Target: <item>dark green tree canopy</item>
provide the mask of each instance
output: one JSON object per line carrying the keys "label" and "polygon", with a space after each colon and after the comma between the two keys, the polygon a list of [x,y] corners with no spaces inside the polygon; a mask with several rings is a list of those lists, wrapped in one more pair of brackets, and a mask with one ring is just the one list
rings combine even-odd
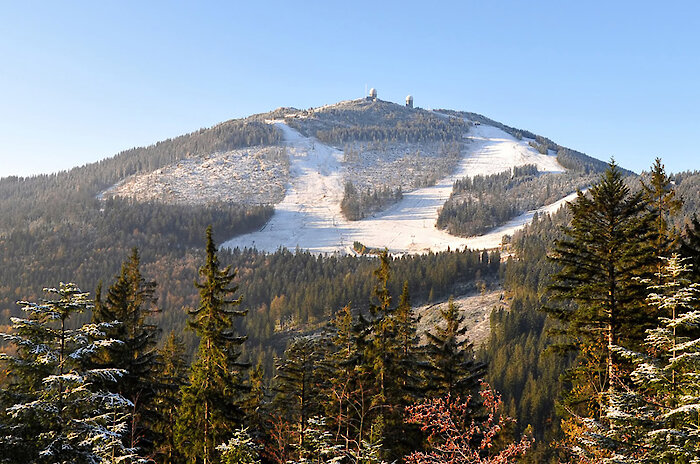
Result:
{"label": "dark green tree canopy", "polygon": [[93,321],[97,323],[119,322],[116,326],[108,331],[108,336],[120,341],[90,359],[90,366],[97,368],[113,368],[122,369],[125,373],[117,382],[104,385],[105,389],[120,394],[133,403],[132,416],[128,431],[125,435],[125,446],[138,450],[143,456],[152,455],[155,438],[152,426],[158,419],[153,402],[160,387],[155,380],[155,373],[157,366],[157,353],[156,348],[160,335],[160,330],[150,317],[157,312],[155,294],[156,282],[144,280],[140,270],[140,256],[137,249],[133,249],[128,259],[122,264],[121,271],[113,285],[111,285],[103,302],[101,296],[101,288],[97,292],[93,314]]}
{"label": "dark green tree canopy", "polygon": [[612,161],[598,183],[585,192],[579,192],[577,199],[569,205],[572,217],[569,226],[564,228],[565,238],[555,241],[555,249],[551,256],[559,270],[553,277],[549,292],[554,303],[545,309],[561,322],[561,329],[553,332],[563,337],[557,347],[565,351],[572,351],[578,355],[577,366],[570,371],[573,395],[568,398],[569,404],[596,404],[599,415],[605,408],[610,394],[616,383],[624,382],[630,367],[611,352],[614,346],[639,348],[645,329],[651,327],[655,316],[644,304],[646,293],[645,279],[653,278],[658,259],[655,255],[656,234],[652,215],[648,213],[642,192],[632,194],[625,184],[620,168]]}

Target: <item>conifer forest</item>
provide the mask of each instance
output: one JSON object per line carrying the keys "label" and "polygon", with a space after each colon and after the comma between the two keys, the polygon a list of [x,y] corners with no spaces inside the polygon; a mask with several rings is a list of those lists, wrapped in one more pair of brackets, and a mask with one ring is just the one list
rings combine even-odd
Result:
{"label": "conifer forest", "polygon": [[[686,199],[658,158],[648,174],[631,179],[612,161],[589,188],[555,215],[543,215],[509,239],[506,259],[497,252],[459,250],[398,258],[381,249],[359,258],[314,256],[301,251],[266,254],[248,250],[221,251],[217,246],[213,225],[202,231],[205,246],[182,251],[197,269],[189,289],[155,264],[144,265],[144,255],[157,264],[159,250],[131,249],[112,276],[84,289],[52,269],[54,285],[17,302],[2,330],[0,397],[0,461],[8,463],[366,463],[647,462],[692,463],[700,454],[700,221],[687,213]],[[508,306],[491,312],[489,338],[477,347],[465,335],[469,325],[451,294],[478,282],[483,287],[501,285]],[[442,299],[448,303],[439,309],[439,323],[426,329],[419,324],[418,305]],[[461,190],[508,179],[502,176],[461,184]],[[163,295],[168,294],[166,306],[180,305],[179,314],[163,315]],[[525,166],[516,176],[530,176],[537,171]],[[281,332],[284,321],[296,329]]]}
{"label": "conifer forest", "polygon": [[700,2],[404,1],[301,2],[279,1],[0,1],[0,464],[700,464],[700,158],[696,134],[700,133]]}
{"label": "conifer forest", "polygon": [[[312,112],[288,108],[222,124],[54,175],[0,178],[0,463],[311,464],[576,463],[698,463],[700,456],[700,238],[698,172],[668,173],[660,159],[639,176],[611,161],[606,164],[541,137],[471,113],[442,110],[438,113],[363,99]],[[286,122],[303,142],[348,144],[344,155],[379,177],[425,160],[457,162],[471,130],[494,142],[505,140],[537,161],[540,154],[566,171],[548,172],[534,163],[499,172],[456,179],[436,216],[437,228],[455,236],[479,235],[576,191],[573,200],[553,214],[535,213],[528,225],[503,238],[499,247],[399,253],[355,240],[349,253],[317,253],[280,247],[275,251],[220,246],[225,240],[264,229],[277,210],[274,204],[168,202],[102,194],[127,177],[162,171],[200,157],[208,167],[219,161],[208,154],[244,149],[257,157],[256,147],[275,147],[279,160],[289,155],[269,120]],[[361,189],[350,180],[339,183],[338,210],[350,224],[375,218],[415,193],[389,183]],[[483,338],[471,339],[477,319],[459,303],[464,296],[496,295],[497,306],[485,308]],[[412,152],[392,163],[357,161],[372,156],[403,156],[404,143],[452,143],[424,158]]]}

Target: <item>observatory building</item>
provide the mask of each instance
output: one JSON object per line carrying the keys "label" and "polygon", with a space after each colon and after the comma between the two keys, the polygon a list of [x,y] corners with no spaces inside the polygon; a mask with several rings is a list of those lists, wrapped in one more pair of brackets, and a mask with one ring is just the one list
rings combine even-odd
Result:
{"label": "observatory building", "polygon": [[370,100],[376,101],[377,99],[377,91],[375,88],[371,88],[368,95],[367,99]]}
{"label": "observatory building", "polygon": [[406,98],[406,107],[411,108],[413,108],[413,97],[412,95],[408,95]]}

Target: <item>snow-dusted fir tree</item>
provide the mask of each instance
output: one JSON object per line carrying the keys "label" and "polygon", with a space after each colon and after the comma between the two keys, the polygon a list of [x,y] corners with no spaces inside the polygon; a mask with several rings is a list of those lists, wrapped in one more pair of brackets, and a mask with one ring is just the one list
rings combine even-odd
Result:
{"label": "snow-dusted fir tree", "polygon": [[221,464],[257,464],[261,462],[259,453],[260,447],[249,434],[247,428],[241,427],[233,432],[233,435],[228,442],[217,446],[217,450],[221,453]]}
{"label": "snow-dusted fir tree", "polygon": [[343,449],[341,445],[336,444],[333,435],[325,429],[327,429],[324,418],[316,416],[309,418],[304,442],[300,445],[295,446],[299,459],[294,461],[289,461],[288,464],[337,464],[344,462]]}
{"label": "snow-dusted fir tree", "polygon": [[26,316],[22,318],[12,318],[12,330],[0,336],[14,347],[14,354],[1,353],[0,360],[9,368],[10,376],[7,389],[3,391],[5,432],[0,438],[1,462],[72,463],[90,464],[122,462],[128,459],[133,462],[131,451],[122,447],[121,436],[127,427],[129,402],[119,395],[91,388],[96,384],[101,384],[106,380],[115,380],[124,372],[114,369],[84,369],[84,359],[116,342],[105,337],[105,331],[111,327],[111,323],[87,324],[74,328],[70,317],[90,309],[92,305],[87,293],[82,292],[75,284],[62,284],[57,288],[44,289],[48,296],[38,303],[23,301],[19,302]]}
{"label": "snow-dusted fir tree", "polygon": [[591,443],[608,450],[604,455],[607,462],[692,463],[700,462],[700,342],[698,336],[700,325],[700,313],[697,309],[699,285],[688,280],[689,266],[676,254],[666,259],[656,281],[661,283],[651,286],[647,302],[652,307],[656,308],[659,318],[658,327],[648,330],[645,342],[646,353],[642,354],[616,347],[616,352],[634,362],[635,368],[631,375],[632,385],[626,386],[619,384],[611,398],[607,414],[610,426],[590,435]]}

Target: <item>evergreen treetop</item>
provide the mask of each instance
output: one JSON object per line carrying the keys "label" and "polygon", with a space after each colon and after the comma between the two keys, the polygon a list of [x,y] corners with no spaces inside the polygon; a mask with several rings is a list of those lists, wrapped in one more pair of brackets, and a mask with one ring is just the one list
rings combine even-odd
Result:
{"label": "evergreen treetop", "polygon": [[250,366],[237,360],[240,355],[240,346],[247,337],[236,335],[233,318],[243,317],[247,312],[230,308],[240,304],[240,299],[230,298],[237,288],[231,284],[236,275],[227,266],[221,270],[210,226],[207,230],[206,263],[198,270],[204,281],[194,283],[200,292],[200,305],[188,311],[190,317],[189,326],[201,337],[196,359],[192,366],[189,385],[183,386],[176,427],[176,441],[180,452],[187,458],[188,462],[209,464],[218,460],[217,446],[228,440],[236,428],[243,425],[244,415],[242,407],[248,388],[245,384],[242,370]]}
{"label": "evergreen treetop", "polygon": [[430,366],[427,375],[427,389],[431,396],[442,396],[447,395],[468,397],[479,384],[479,380],[487,373],[485,364],[475,361],[472,344],[466,336],[468,328],[464,322],[466,317],[461,313],[459,306],[450,297],[446,308],[440,308],[440,314],[443,322],[432,332],[427,332],[428,343],[426,349]]}
{"label": "evergreen treetop", "polygon": [[145,456],[152,455],[155,437],[152,426],[158,419],[153,402],[160,387],[156,381],[157,355],[156,347],[160,334],[160,330],[148,317],[157,312],[155,294],[156,282],[144,280],[140,270],[140,256],[138,250],[134,248],[130,256],[122,265],[120,273],[113,285],[109,288],[105,301],[102,301],[100,288],[96,296],[93,322],[100,323],[119,322],[108,332],[108,336],[120,341],[90,359],[90,366],[122,369],[125,373],[114,383],[108,383],[103,387],[127,398],[133,405],[131,419],[128,432],[125,436],[125,446],[137,450]]}

